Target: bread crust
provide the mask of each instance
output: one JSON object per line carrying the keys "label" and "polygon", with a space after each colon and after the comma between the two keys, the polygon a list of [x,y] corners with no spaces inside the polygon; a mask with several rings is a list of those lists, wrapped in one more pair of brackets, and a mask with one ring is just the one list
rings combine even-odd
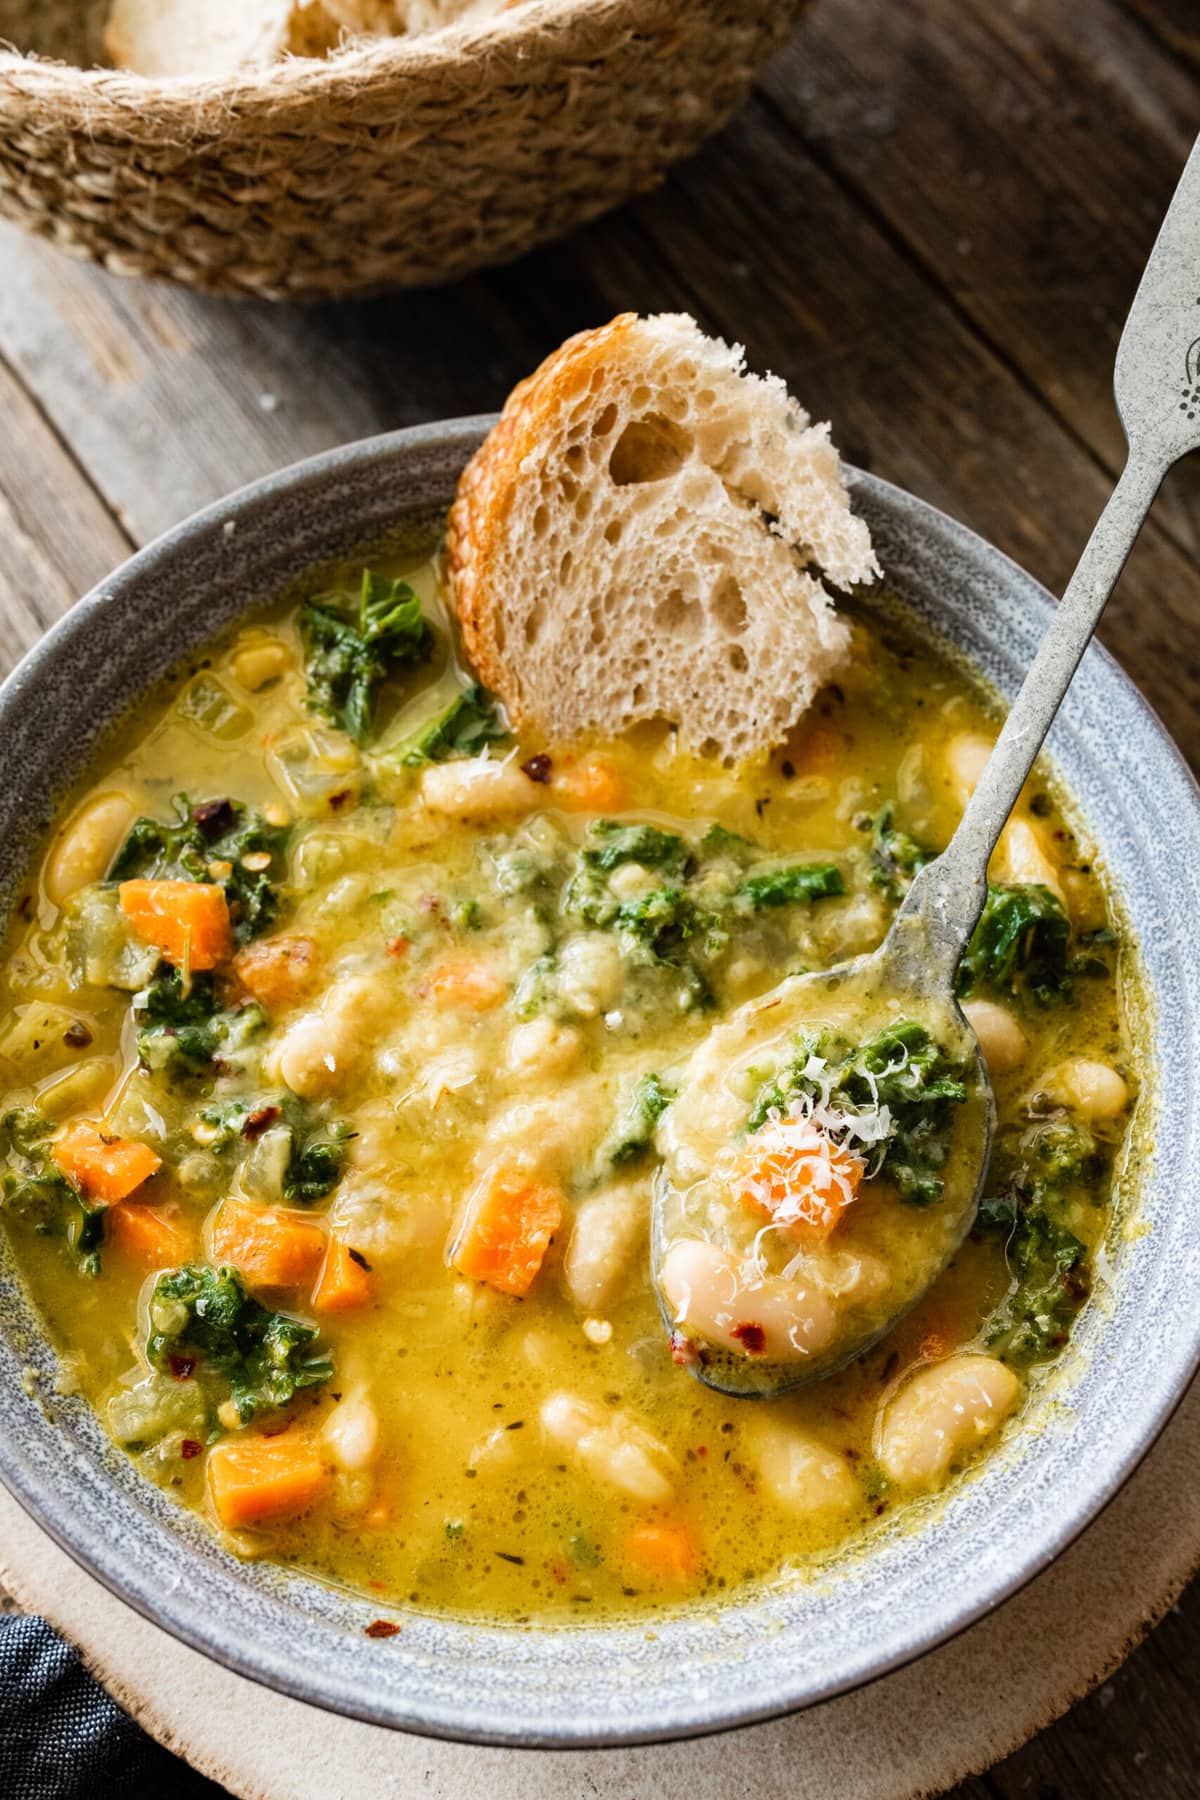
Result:
{"label": "bread crust", "polygon": [[685,746],[735,762],[779,744],[848,651],[850,634],[808,565],[817,565],[842,584],[875,578],[878,568],[865,523],[853,513],[826,425],[814,425],[776,377],[747,374],[742,349],[705,337],[691,317],[623,315],[566,341],[512,391],[496,425],[464,470],[447,525],[447,573],[465,652],[478,677],[503,700],[513,725],[562,744],[655,718],[673,721]]}
{"label": "bread crust", "polygon": [[447,524],[447,561],[453,603],[468,658],[480,680],[503,698],[512,723],[520,729],[537,722],[507,678],[507,666],[495,634],[497,611],[488,604],[488,570],[498,562],[506,523],[518,493],[521,469],[551,420],[567,402],[585,389],[606,356],[633,331],[638,315],[623,312],[604,325],[570,337],[511,391],[496,425],[463,471]]}

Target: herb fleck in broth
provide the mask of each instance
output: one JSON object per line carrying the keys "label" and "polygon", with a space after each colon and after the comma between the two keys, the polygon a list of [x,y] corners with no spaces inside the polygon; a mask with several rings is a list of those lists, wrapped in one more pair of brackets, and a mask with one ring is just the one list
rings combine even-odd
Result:
{"label": "herb fleck in broth", "polygon": [[[1098,872],[1045,781],[1035,777],[998,854],[989,909],[962,978],[993,1061],[1000,1127],[981,1222],[930,1295],[866,1357],[832,1378],[774,1403],[733,1402],[690,1380],[687,1331],[668,1338],[649,1284],[647,1222],[661,1132],[686,1058],[732,1009],[798,968],[818,968],[876,946],[914,870],[950,836],[995,729],[985,698],[960,668],[877,609],[855,614],[853,660],[764,767],[731,772],[680,753],[665,728],[575,750],[505,736],[503,718],[453,661],[433,562],[407,569],[384,560],[342,572],[310,605],[265,611],[152,697],[109,743],[50,845],[31,912],[9,931],[1,1047],[6,1102],[3,1213],[35,1298],[101,1417],[145,1473],[223,1527],[238,1549],[302,1564],[385,1601],[503,1619],[594,1618],[730,1590],[751,1579],[794,1578],[953,1477],[1066,1343],[1110,1219],[1112,1176],[1128,1132],[1133,1086],[1112,919]],[[941,1366],[989,1389],[984,1420],[939,1463],[914,1452],[936,1428],[937,1393],[919,1388]],[[749,1145],[796,1112],[805,1079],[791,1064],[766,1072],[737,1130]],[[936,1164],[916,1113],[900,1158],[916,1204],[936,1205]]]}

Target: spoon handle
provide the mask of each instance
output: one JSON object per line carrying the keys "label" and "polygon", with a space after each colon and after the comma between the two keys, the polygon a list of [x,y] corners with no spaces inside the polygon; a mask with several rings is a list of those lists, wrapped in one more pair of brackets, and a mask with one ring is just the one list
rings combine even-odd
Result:
{"label": "spoon handle", "polygon": [[934,980],[950,982],[986,900],[988,864],[1000,834],[1014,806],[1161,483],[1164,468],[1132,452],[1067,587],[949,847],[917,875],[892,929],[904,930],[919,917],[924,927],[920,963]]}
{"label": "spoon handle", "polygon": [[1116,361],[1116,397],[1130,445],[1126,464],[1077,565],[949,847],[918,874],[892,927],[892,943],[906,953],[924,985],[949,985],[986,900],[988,863],[1169,466],[1200,443],[1200,148],[1197,140],[1177,187],[1126,321]]}

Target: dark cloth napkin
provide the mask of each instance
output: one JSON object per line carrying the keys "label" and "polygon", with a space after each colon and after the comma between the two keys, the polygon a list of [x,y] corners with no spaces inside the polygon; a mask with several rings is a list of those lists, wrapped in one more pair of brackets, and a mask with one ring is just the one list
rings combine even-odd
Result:
{"label": "dark cloth napkin", "polygon": [[225,1792],[154,1743],[90,1676],[77,1655],[39,1618],[10,1615],[0,1617],[0,1795],[5,1800],[143,1800],[223,1800]]}

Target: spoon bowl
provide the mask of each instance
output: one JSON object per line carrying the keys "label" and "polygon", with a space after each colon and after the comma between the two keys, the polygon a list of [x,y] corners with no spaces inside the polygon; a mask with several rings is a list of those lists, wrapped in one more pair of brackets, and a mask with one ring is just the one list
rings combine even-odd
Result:
{"label": "spoon bowl", "polygon": [[[794,976],[740,1009],[697,1050],[659,1133],[664,1159],[653,1198],[651,1257],[654,1283],[675,1356],[709,1387],[735,1397],[770,1398],[833,1374],[888,1333],[946,1268],[973,1225],[988,1165],[996,1108],[979,1044],[951,991],[930,980],[922,911],[906,904],[877,951],[817,973]],[[842,1091],[830,1082],[839,1047],[882,1044],[874,1079],[881,1094],[892,1094],[917,1077],[916,1061],[933,1047],[964,1092],[962,1099],[937,1103],[946,1125],[944,1163],[921,1191],[905,1194],[889,1175],[886,1147],[877,1134],[899,1110],[894,1103],[872,1104],[867,1073],[863,1110],[844,1133],[837,1129]],[[831,1126],[868,1174],[876,1174],[841,1209],[836,1232],[825,1233],[822,1220],[775,1224],[747,1196],[739,1174],[760,1144],[769,1163],[773,1146]],[[802,1166],[804,1175],[823,1170],[820,1150]],[[747,1150],[729,1151],[742,1138]]]}

